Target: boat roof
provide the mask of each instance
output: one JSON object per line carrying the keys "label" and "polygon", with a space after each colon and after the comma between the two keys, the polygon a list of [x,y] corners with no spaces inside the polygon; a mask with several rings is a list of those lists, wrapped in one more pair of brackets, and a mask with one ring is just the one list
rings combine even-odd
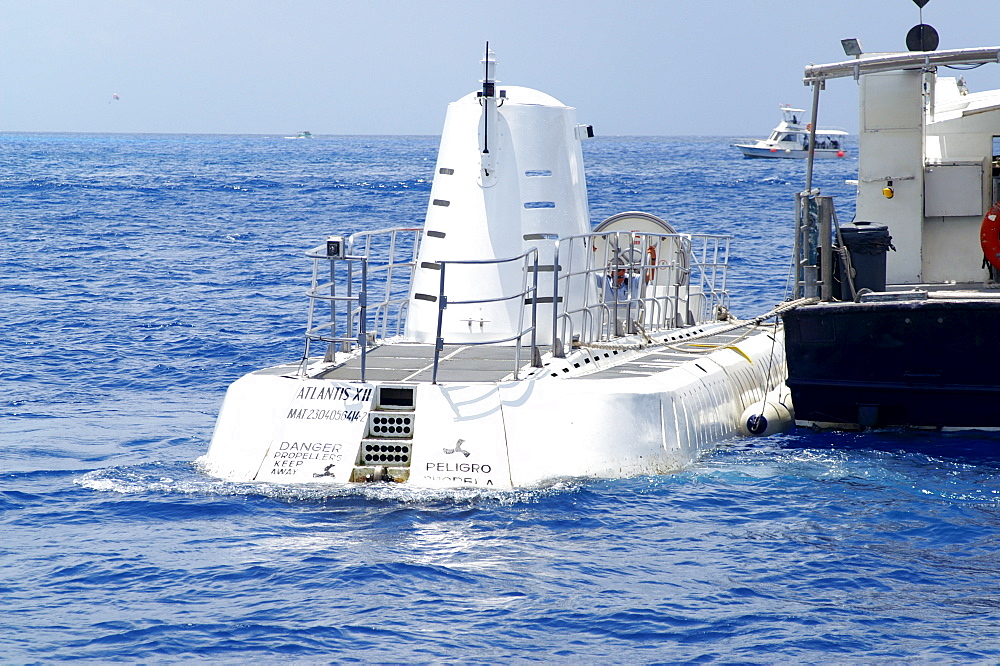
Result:
{"label": "boat roof", "polygon": [[[850,133],[848,131],[836,129],[827,129],[819,128],[815,131],[817,135],[842,135],[846,136]],[[802,128],[799,129],[783,128],[778,130],[780,132],[792,134],[809,134],[809,130]]]}
{"label": "boat roof", "polygon": [[851,76],[855,78],[865,74],[921,67],[925,68],[949,65],[970,65],[992,63],[1000,63],[1000,47],[978,47],[974,48],[937,51],[920,51],[901,53],[870,54],[851,60],[833,63],[815,65],[811,64],[805,67],[803,80],[806,85],[831,79]]}

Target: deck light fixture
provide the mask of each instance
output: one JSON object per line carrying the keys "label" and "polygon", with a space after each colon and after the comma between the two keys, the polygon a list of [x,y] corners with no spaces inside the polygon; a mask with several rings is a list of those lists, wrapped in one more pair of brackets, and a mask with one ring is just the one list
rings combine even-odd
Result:
{"label": "deck light fixture", "polygon": [[841,39],[842,46],[846,55],[858,57],[863,54],[861,43],[857,38]]}
{"label": "deck light fixture", "polygon": [[328,236],[326,243],[326,253],[329,258],[334,259],[344,259],[346,255],[345,240],[343,236]]}

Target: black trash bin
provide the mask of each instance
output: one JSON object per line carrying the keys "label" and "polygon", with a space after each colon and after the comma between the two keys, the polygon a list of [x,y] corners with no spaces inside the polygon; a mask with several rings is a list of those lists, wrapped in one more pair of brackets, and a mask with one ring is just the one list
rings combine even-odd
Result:
{"label": "black trash bin", "polygon": [[[889,249],[895,249],[892,245],[887,225],[863,221],[856,221],[840,226],[840,235],[843,243],[850,255],[851,266],[854,270],[854,287],[856,292],[866,288],[876,292],[885,290],[886,282],[886,257]],[[840,300],[849,301],[853,300],[849,283],[844,273],[844,266],[840,266]]]}

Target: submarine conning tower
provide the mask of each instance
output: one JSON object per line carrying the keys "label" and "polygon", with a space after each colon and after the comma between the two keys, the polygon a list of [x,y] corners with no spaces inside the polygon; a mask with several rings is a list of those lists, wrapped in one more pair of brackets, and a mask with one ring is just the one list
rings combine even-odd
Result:
{"label": "submarine conning tower", "polygon": [[[448,105],[415,273],[411,287],[405,338],[428,344],[436,341],[441,285],[441,262],[446,262],[444,290],[448,303],[443,312],[441,337],[451,343],[496,341],[516,335],[530,320],[529,306],[524,298],[502,298],[519,291],[527,276],[524,262],[486,263],[446,263],[488,261],[516,257],[534,247],[538,250],[537,334],[541,343],[551,334],[552,308],[566,305],[552,303],[553,254],[557,238],[591,232],[581,141],[593,135],[592,127],[577,124],[576,110],[541,92],[523,87],[499,87],[495,77],[496,60],[487,48],[482,88]],[[583,253],[583,245],[560,248],[560,264],[568,263],[567,252]]]}

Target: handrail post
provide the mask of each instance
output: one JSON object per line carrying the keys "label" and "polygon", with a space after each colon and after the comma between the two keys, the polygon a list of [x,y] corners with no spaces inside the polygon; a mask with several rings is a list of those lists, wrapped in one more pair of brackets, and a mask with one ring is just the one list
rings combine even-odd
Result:
{"label": "handrail post", "polygon": [[[313,330],[315,309],[315,298],[310,297],[307,315],[307,323],[303,359],[299,369],[299,376],[305,376],[311,345],[311,339],[309,333]],[[313,269],[312,282],[310,290],[311,295],[317,287],[318,283],[319,265],[319,258],[313,259]]]}
{"label": "handrail post", "polygon": [[362,258],[361,269],[361,288],[358,298],[360,314],[360,320],[358,330],[358,343],[361,349],[361,381],[365,382],[366,368],[367,342],[367,331],[366,327],[367,323],[367,256]]}
{"label": "handrail post", "polygon": [[[532,367],[541,367],[540,355],[537,351],[536,341],[537,323],[538,278],[538,251],[534,248],[533,255],[532,288],[531,323],[531,347]],[[556,300],[554,294],[552,306],[554,313],[556,308]]]}
{"label": "handrail post", "polygon": [[551,353],[554,358],[564,358],[565,354],[562,342],[558,336],[558,314],[560,259],[560,246],[561,242],[558,238],[554,243],[553,260],[553,283],[552,296],[553,300],[552,313],[552,348]]}
{"label": "handrail post", "polygon": [[[345,256],[347,269],[347,275],[345,283],[345,295],[347,299],[346,320],[345,334],[349,336],[355,324],[350,303],[353,296],[353,282],[355,269],[353,260]],[[349,352],[349,342],[341,342],[341,351]]]}
{"label": "handrail post", "polygon": [[821,274],[821,300],[828,302],[832,299],[833,293],[832,238],[832,220],[833,198],[829,196],[818,196],[818,214]]}
{"label": "handrail post", "polygon": [[445,287],[445,275],[446,261],[440,261],[440,276],[438,302],[438,314],[436,330],[434,357],[432,373],[432,384],[436,384],[439,363],[440,353],[443,349],[444,344],[442,336],[443,316],[444,309],[446,308],[446,298],[444,293]]}
{"label": "handrail post", "polygon": [[[524,313],[523,305],[519,305],[518,311],[517,332],[515,342],[515,346],[513,378],[515,381],[519,380],[520,356],[524,333],[523,325]],[[522,282],[518,298],[524,300],[528,295],[528,281],[527,272],[529,251],[519,256],[522,262],[521,268]],[[532,293],[532,298],[536,295]]]}
{"label": "handrail post", "polygon": [[[335,259],[328,257],[330,289],[330,314],[331,322],[330,329],[331,333],[336,331],[337,312],[336,311],[336,268]],[[338,351],[334,348],[334,352]]]}
{"label": "handrail post", "polygon": [[796,192],[795,199],[794,224],[795,228],[793,248],[793,298],[796,299],[803,297],[802,288],[802,260],[803,252],[801,240],[802,228],[802,221],[803,193]]}

